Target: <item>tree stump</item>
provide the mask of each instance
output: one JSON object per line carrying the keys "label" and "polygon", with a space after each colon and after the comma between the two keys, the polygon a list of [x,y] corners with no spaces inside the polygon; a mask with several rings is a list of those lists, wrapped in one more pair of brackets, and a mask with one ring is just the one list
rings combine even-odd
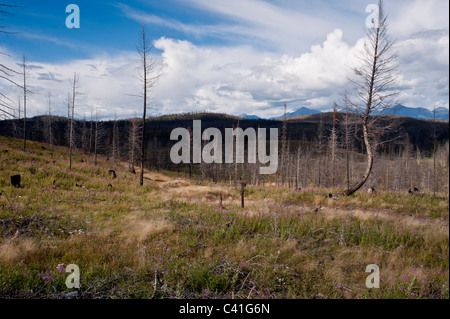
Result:
{"label": "tree stump", "polygon": [[109,174],[113,176],[114,179],[118,178],[117,177],[116,172],[113,170],[109,170]]}
{"label": "tree stump", "polygon": [[241,182],[241,208],[244,208],[244,195],[246,183],[245,182]]}
{"label": "tree stump", "polygon": [[14,187],[19,188],[21,188],[20,181],[21,183],[21,175],[14,175],[12,176],[11,177],[11,183]]}

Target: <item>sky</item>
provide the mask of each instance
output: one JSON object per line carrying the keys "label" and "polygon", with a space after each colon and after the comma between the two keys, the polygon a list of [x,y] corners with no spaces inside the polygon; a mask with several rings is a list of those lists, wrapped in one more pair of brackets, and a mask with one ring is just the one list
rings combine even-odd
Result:
{"label": "sky", "polygon": [[[285,103],[289,113],[303,107],[328,112],[339,99],[347,86],[352,67],[357,63],[356,55],[363,45],[367,16],[366,7],[377,0],[225,0],[134,0],[130,1],[88,0],[51,1],[13,0],[0,0],[0,2],[20,6],[9,10],[14,14],[0,16],[0,25],[4,25],[10,33],[0,33],[0,63],[19,71],[24,54],[29,65],[27,115],[32,116],[50,113],[67,117],[67,95],[71,88],[70,81],[76,71],[80,76],[80,86],[75,109],[76,117],[89,119],[97,113],[102,119],[127,118],[142,115],[141,84],[138,79],[140,68],[137,47],[143,24],[152,46],[151,57],[155,63],[154,73],[159,78],[151,89],[148,115],[153,116],[178,113],[209,111],[238,115],[245,113],[267,118],[282,115]],[[449,0],[385,0],[385,8],[388,15],[389,29],[399,56],[399,74],[395,87],[399,91],[398,102],[409,107],[423,107],[431,110],[435,107],[449,107]],[[10,104],[18,108],[21,91],[0,78],[0,92],[10,99]],[[72,13],[65,10],[69,4],[76,4],[80,11],[80,28],[66,28],[66,18]],[[20,76],[15,76],[15,80],[21,83]]]}

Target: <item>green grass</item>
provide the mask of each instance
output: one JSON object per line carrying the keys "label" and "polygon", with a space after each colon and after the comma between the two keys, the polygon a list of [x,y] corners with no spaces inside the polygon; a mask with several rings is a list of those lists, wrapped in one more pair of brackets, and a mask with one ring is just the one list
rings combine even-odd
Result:
{"label": "green grass", "polygon": [[[212,200],[201,201],[195,194],[182,195],[171,193],[171,188],[156,182],[146,181],[143,187],[138,186],[138,176],[128,173],[126,165],[101,158],[97,167],[93,163],[93,158],[75,151],[72,171],[68,170],[67,149],[29,142],[27,153],[20,150],[20,142],[0,137],[0,240],[0,297],[31,298],[55,298],[61,293],[70,291],[65,285],[66,275],[58,265],[78,264],[81,271],[81,296],[89,298],[312,298],[319,293],[331,298],[449,298],[448,285],[449,255],[448,230],[448,198],[435,198],[431,195],[411,196],[407,194],[382,192],[373,197],[360,191],[354,195],[331,200],[325,196],[333,190],[311,188],[300,192],[281,188],[259,186],[247,187],[246,193],[249,206],[244,209],[226,202],[223,209]],[[366,268],[370,263],[380,266],[381,289],[365,288]],[[349,213],[356,209],[365,212],[386,212],[389,217],[363,218]],[[9,186],[9,175],[21,174],[23,188],[17,189]],[[238,189],[229,188],[230,197],[239,200]],[[108,173],[108,169],[115,169],[119,178],[113,179]],[[332,215],[336,208],[349,214]]]}

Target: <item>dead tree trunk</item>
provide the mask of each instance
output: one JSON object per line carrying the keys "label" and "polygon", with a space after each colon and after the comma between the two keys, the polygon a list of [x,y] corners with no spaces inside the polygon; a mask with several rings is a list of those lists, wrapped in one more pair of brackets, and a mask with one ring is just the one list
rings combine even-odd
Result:
{"label": "dead tree trunk", "polygon": [[26,121],[27,103],[27,84],[26,80],[27,76],[27,71],[28,67],[27,64],[26,57],[27,56],[23,55],[23,87],[24,107],[24,115],[23,120],[24,118],[23,135],[23,150],[26,151]]}
{"label": "dead tree trunk", "polygon": [[358,182],[357,182],[342,194],[349,196],[359,190],[367,181],[372,171],[374,159],[374,153],[370,129],[373,129],[376,120],[371,116],[374,111],[379,111],[391,107],[392,99],[397,93],[389,89],[396,79],[396,71],[398,67],[396,61],[398,55],[389,53],[394,43],[390,38],[387,32],[387,28],[386,17],[384,13],[383,2],[380,0],[378,6],[378,19],[374,23],[367,31],[367,40],[360,54],[361,64],[353,69],[356,78],[352,80],[356,90],[352,91],[353,97],[346,93],[344,100],[360,117],[363,130],[363,137],[367,155],[367,164],[365,172]]}
{"label": "dead tree trunk", "polygon": [[94,164],[96,167],[97,163],[97,157],[98,139],[98,110],[96,110],[95,128],[94,141]]}
{"label": "dead tree trunk", "polygon": [[151,48],[150,44],[147,38],[144,26],[142,26],[141,42],[138,48],[138,52],[140,57],[140,62],[142,67],[140,75],[140,80],[142,84],[143,92],[141,96],[143,99],[143,111],[142,122],[141,153],[141,159],[140,167],[141,165],[140,180],[140,186],[143,186],[144,174],[145,152],[146,139],[145,132],[146,134],[145,123],[147,115],[147,108],[148,92],[150,88],[154,85],[158,77],[156,76],[150,76],[154,69],[154,62],[149,56],[149,52]]}
{"label": "dead tree trunk", "polygon": [[436,125],[436,109],[434,106],[433,113],[433,196],[436,196],[437,189],[437,185],[436,168],[436,162],[437,144]]}
{"label": "dead tree trunk", "polygon": [[74,75],[72,82],[72,97],[71,114],[70,131],[70,135],[69,142],[70,140],[69,151],[69,170],[72,170],[72,150],[74,142],[74,114],[75,104],[77,92],[77,87],[79,80],[79,75],[75,72]]}
{"label": "dead tree trunk", "polygon": [[245,188],[246,184],[245,182],[241,182],[241,208],[244,208],[244,200]]}
{"label": "dead tree trunk", "polygon": [[366,169],[364,174],[360,181],[355,184],[350,188],[343,193],[347,196],[348,196],[354,193],[360,189],[365,183],[368,179],[371,173],[373,166],[374,157],[373,154],[372,146],[369,140],[368,130],[367,125],[367,119],[365,119],[363,123],[363,128],[364,142],[366,147],[367,155],[367,159],[366,163],[367,163]]}

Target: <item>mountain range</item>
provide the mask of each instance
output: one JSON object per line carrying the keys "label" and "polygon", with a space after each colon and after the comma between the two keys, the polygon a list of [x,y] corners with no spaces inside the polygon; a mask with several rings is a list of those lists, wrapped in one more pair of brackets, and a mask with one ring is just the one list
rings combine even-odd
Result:
{"label": "mountain range", "polygon": [[[302,107],[297,110],[293,112],[287,113],[286,112],[286,117],[290,118],[292,117],[296,117],[306,115],[311,115],[321,113],[320,111],[315,110],[304,107]],[[284,115],[280,115],[282,116],[269,118],[272,120],[279,119],[283,119],[284,117]]]}
{"label": "mountain range", "polygon": [[[399,104],[391,108],[383,110],[378,114],[385,115],[390,115],[403,116],[410,117],[418,119],[434,119],[434,112],[429,110],[425,108],[412,108]],[[435,113],[436,119],[449,120],[449,110],[443,107],[435,108]]]}
{"label": "mountain range", "polygon": [[[417,119],[433,119],[434,117],[433,111],[421,107],[413,108],[399,104],[391,108],[383,110],[384,111],[374,113],[374,115],[391,115],[409,117]],[[310,109],[305,107],[302,107],[297,110],[293,112],[286,113],[286,117],[289,118],[307,115],[319,114],[321,112],[317,110]],[[435,109],[435,113],[436,119],[445,120],[449,120],[449,109],[443,107],[439,107]],[[259,116],[253,115],[242,114],[237,117],[248,120],[257,120],[261,119]],[[283,119],[284,115],[281,116],[269,118],[271,120],[276,120]]]}
{"label": "mountain range", "polygon": [[237,117],[239,117],[246,120],[257,120],[262,119],[259,116],[253,115],[242,114]]}

